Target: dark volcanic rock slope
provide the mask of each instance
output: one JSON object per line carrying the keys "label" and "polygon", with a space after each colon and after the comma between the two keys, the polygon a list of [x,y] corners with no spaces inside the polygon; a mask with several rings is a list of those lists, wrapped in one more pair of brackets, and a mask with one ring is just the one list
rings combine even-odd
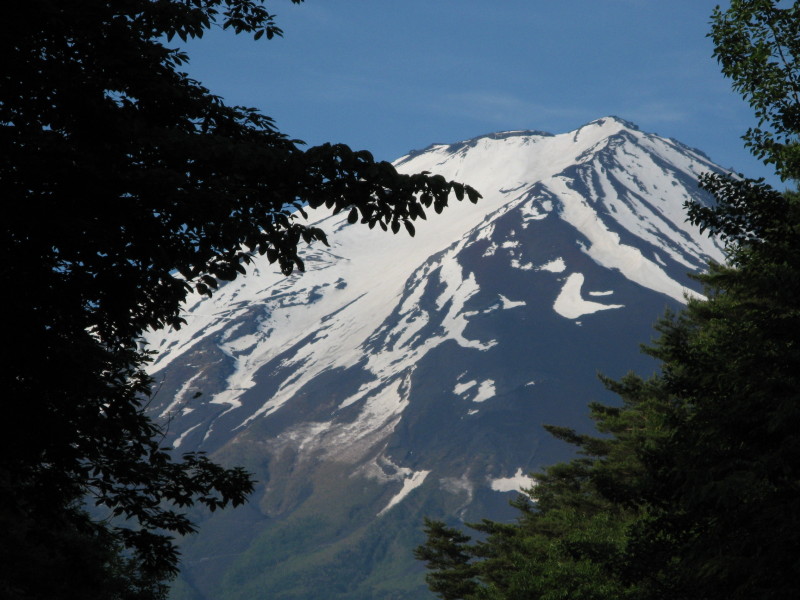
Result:
{"label": "dark volcanic rock slope", "polygon": [[415,239],[347,225],[345,214],[320,220],[332,243],[306,251],[307,273],[286,278],[259,258],[247,276],[223,286],[212,299],[193,298],[186,306],[186,328],[150,334],[149,345],[159,353],[152,369],[160,387],[152,409],[170,425],[168,441],[179,451],[206,450],[225,462],[245,465],[263,482],[249,507],[204,519],[201,534],[184,542],[185,568],[174,596],[193,598],[428,598],[409,549],[419,542],[423,514],[454,520],[512,516],[506,504],[531,470],[568,456],[569,449],[549,438],[540,425],[551,422],[585,428],[588,401],[613,401],[596,379],[598,371],[617,377],[632,369],[646,373],[655,367],[637,351],[665,307],[680,305],[693,284],[686,274],[721,256],[719,249],[688,226],[682,206],[689,198],[703,198],[697,186],[698,173],[720,170],[701,153],[610,116],[560,136],[526,131],[498,133],[453,145],[436,145],[398,160],[402,172],[429,171],[472,184],[485,196],[478,206],[458,203],[418,224]]}

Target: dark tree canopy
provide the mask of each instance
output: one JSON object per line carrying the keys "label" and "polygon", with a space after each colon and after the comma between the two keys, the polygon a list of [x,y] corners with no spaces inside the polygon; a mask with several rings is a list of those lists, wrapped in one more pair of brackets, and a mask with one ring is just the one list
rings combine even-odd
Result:
{"label": "dark tree canopy", "polygon": [[[258,38],[282,35],[263,0],[28,0],[5,6],[0,21],[0,186],[4,215],[0,246],[8,355],[4,360],[5,410],[1,428],[0,527],[9,537],[0,550],[0,596],[27,598],[54,598],[41,582],[41,572],[56,573],[75,598],[149,597],[163,592],[162,581],[176,570],[177,552],[170,536],[194,529],[180,509],[198,503],[213,509],[243,502],[254,484],[242,469],[223,469],[199,453],[176,460],[160,446],[161,430],[144,413],[151,382],[142,369],[149,356],[137,345],[143,329],[181,325],[180,305],[192,288],[209,295],[223,281],[244,273],[253,253],[265,254],[287,274],[304,267],[298,251],[305,242],[326,243],[325,233],[303,221],[305,207],[349,210],[350,221],[414,234],[413,222],[431,208],[440,213],[452,193],[475,202],[480,196],[473,188],[426,174],[400,176],[392,165],[338,144],[307,149],[278,131],[272,121],[254,108],[229,106],[179,69],[189,58],[171,42],[201,35],[214,24]],[[81,506],[87,497],[119,518],[111,524],[90,519]]]}
{"label": "dark tree canopy", "polygon": [[754,110],[759,125],[748,130],[744,137],[746,144],[757,157],[774,166],[778,175],[785,179],[800,180],[800,150],[798,134],[800,127],[800,3],[775,0],[732,0],[726,10],[717,7],[712,17],[712,30],[709,36],[715,44],[714,55],[720,63],[723,74],[731,79],[734,89],[741,94]]}
{"label": "dark tree canopy", "polygon": [[[486,537],[477,543],[442,523],[426,523],[428,539],[416,555],[429,563],[428,587],[446,599],[699,600],[780,600],[800,597],[800,216],[800,193],[789,191],[779,193],[762,182],[739,177],[707,175],[700,182],[718,201],[714,206],[688,205],[689,220],[727,244],[727,264],[713,264],[699,277],[708,299],[692,299],[680,314],[669,314],[657,324],[658,339],[645,351],[661,362],[661,372],[647,380],[632,374],[617,382],[604,383],[621,398],[621,406],[590,406],[600,436],[584,436],[565,428],[549,428],[552,434],[576,446],[580,457],[533,475],[538,484],[516,502],[521,514],[515,524],[482,523],[472,526]],[[784,179],[798,179],[800,166],[800,4],[771,0],[732,0],[728,9],[714,11],[711,33],[723,71],[755,109],[759,123],[744,138],[755,154],[773,166]],[[452,575],[469,574],[458,587]],[[442,561],[443,552],[457,560]]]}

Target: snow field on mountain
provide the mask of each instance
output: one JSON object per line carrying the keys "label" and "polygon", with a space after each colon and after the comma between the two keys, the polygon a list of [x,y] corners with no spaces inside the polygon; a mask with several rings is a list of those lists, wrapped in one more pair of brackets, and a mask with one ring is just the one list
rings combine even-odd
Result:
{"label": "snow field on mountain", "polygon": [[501,492],[519,492],[523,489],[527,489],[533,487],[535,484],[535,480],[523,473],[523,469],[519,467],[513,476],[504,478],[499,478],[491,480],[489,485],[491,489]]}
{"label": "snow field on mountain", "polygon": [[617,269],[628,279],[643,286],[665,294],[680,302],[684,302],[684,296],[691,291],[672,279],[660,266],[644,257],[638,248],[621,243],[618,234],[610,231],[584,199],[570,188],[564,177],[555,177],[544,182],[548,189],[562,201],[561,212],[562,218],[578,230],[588,239],[590,245],[583,250],[598,264],[610,269]]}
{"label": "snow field on mountain", "polygon": [[[600,190],[595,190],[592,179],[585,180],[592,196],[601,197],[609,210],[615,213],[615,220],[633,234],[659,247],[674,260],[691,269],[697,266],[684,258],[687,250],[694,254],[707,255],[721,258],[718,248],[709,237],[697,237],[685,223],[686,213],[682,203],[691,199],[685,191],[680,193],[680,202],[675,202],[674,193],[675,182],[672,175],[651,156],[637,148],[631,150],[623,146],[615,146],[613,153],[614,165],[610,168],[597,168],[592,171],[600,184]],[[674,164],[683,164],[689,173],[695,176],[713,167],[709,161],[687,163],[685,157],[661,141],[659,158]],[[647,141],[650,148],[657,146],[643,134],[639,142]]]}
{"label": "snow field on mountain", "polygon": [[403,479],[403,487],[376,516],[380,517],[394,506],[404,499],[409,493],[422,484],[427,476],[432,471],[428,470],[425,470],[417,472],[413,472],[407,478]]}
{"label": "snow field on mountain", "polygon": [[571,319],[575,319],[581,316],[594,313],[603,310],[624,308],[624,305],[617,304],[607,305],[601,303],[584,300],[581,295],[581,290],[585,279],[583,274],[579,273],[572,273],[568,277],[554,303],[553,308],[557,313],[566,318]]}
{"label": "snow field on mountain", "polygon": [[[496,394],[495,380],[488,379],[479,383],[477,380],[472,380],[461,383],[457,383],[453,389],[454,394],[467,398],[467,392],[478,386],[474,394],[469,400],[476,403],[483,402],[495,396]],[[478,409],[471,409],[468,414],[474,414]]]}
{"label": "snow field on mountain", "polygon": [[[193,295],[182,314],[188,323],[179,330],[153,332],[147,336],[151,348],[160,352],[150,371],[162,370],[204,342],[211,342],[231,364],[224,390],[201,402],[220,404],[237,417],[239,430],[281,408],[312,380],[329,371],[359,366],[369,376],[359,389],[339,403],[339,410],[358,405],[359,417],[348,423],[315,423],[292,429],[296,446],[309,451],[323,447],[351,447],[350,456],[363,455],[364,449],[392,431],[407,403],[411,377],[418,362],[432,349],[449,340],[480,353],[491,349],[497,340],[471,339],[464,333],[474,312],[466,309],[467,302],[481,291],[474,273],[465,272],[457,257],[471,242],[490,240],[485,256],[509,252],[511,266],[524,271],[567,273],[569,265],[560,257],[539,265],[521,258],[518,240],[495,238],[494,221],[513,210],[519,211],[522,227],[556,216],[573,227],[589,244],[581,249],[600,266],[620,271],[629,280],[683,302],[686,289],[668,275],[664,267],[608,229],[611,218],[636,238],[647,241],[677,263],[690,266],[708,255],[721,259],[721,252],[710,242],[692,242],[675,194],[686,194],[667,169],[640,149],[645,146],[662,159],[693,173],[705,170],[708,160],[635,130],[617,119],[606,117],[567,134],[547,136],[522,132],[497,139],[488,136],[454,147],[442,145],[396,161],[400,172],[428,171],[471,184],[485,196],[477,205],[453,200],[441,216],[428,209],[426,221],[417,221],[415,238],[347,224],[346,214],[317,217],[322,211],[311,211],[311,220],[329,234],[330,249],[317,245],[305,252],[307,272],[285,277],[263,257],[255,257],[247,275],[221,286],[210,300]],[[582,295],[583,273],[568,273],[552,309],[567,319],[624,306],[586,300]],[[256,375],[269,363],[279,383],[276,391],[259,403],[242,404],[242,396],[256,386]],[[165,416],[186,409],[196,372],[161,412]],[[473,402],[487,401],[496,394],[493,380],[475,385]],[[563,173],[574,165],[591,167],[596,176],[578,180]],[[524,306],[525,302],[500,295],[496,307],[509,310]],[[435,289],[434,310],[421,306],[421,298]],[[614,156],[614,167],[599,163],[602,152]],[[196,424],[179,432],[174,445],[180,445]],[[532,199],[529,191],[536,185],[543,193]],[[579,193],[578,182],[589,190],[589,198]],[[422,480],[409,477],[409,486]],[[594,297],[608,291],[587,292]],[[636,168],[635,178],[627,172]]]}

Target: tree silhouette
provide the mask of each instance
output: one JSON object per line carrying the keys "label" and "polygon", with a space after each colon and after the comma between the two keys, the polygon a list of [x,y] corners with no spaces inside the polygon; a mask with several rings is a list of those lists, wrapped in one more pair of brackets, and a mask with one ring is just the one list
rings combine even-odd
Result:
{"label": "tree silhouette", "polygon": [[[0,24],[0,51],[3,57],[0,88],[0,195],[4,202],[0,250],[7,350],[2,377],[5,404],[0,435],[0,523],[7,538],[0,551],[0,591],[7,597],[147,598],[164,594],[163,581],[176,572],[178,553],[171,536],[194,530],[182,509],[197,503],[213,509],[243,502],[254,484],[243,469],[224,469],[198,453],[176,459],[160,446],[161,430],[143,411],[152,383],[143,370],[149,355],[137,344],[144,329],[181,325],[180,305],[192,289],[209,295],[222,282],[244,273],[253,253],[265,254],[287,274],[304,265],[297,249],[306,242],[326,243],[325,232],[303,222],[308,207],[349,211],[349,221],[414,234],[413,221],[447,206],[450,194],[476,202],[480,195],[470,187],[427,174],[399,175],[390,163],[376,162],[369,153],[331,144],[308,149],[278,131],[271,119],[252,108],[228,105],[179,69],[189,58],[170,41],[199,37],[213,25],[267,39],[282,33],[262,0],[31,0],[6,6]],[[90,519],[81,504],[88,497],[117,518],[108,522]],[[60,593],[44,584],[44,572],[55,574]]]}

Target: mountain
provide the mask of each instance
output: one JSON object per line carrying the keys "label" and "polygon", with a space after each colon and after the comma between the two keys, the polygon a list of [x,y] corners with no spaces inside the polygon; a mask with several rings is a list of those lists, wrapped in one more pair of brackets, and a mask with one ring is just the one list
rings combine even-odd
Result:
{"label": "mountain", "polygon": [[536,131],[508,131],[410,153],[394,163],[402,172],[428,171],[471,184],[485,196],[477,205],[455,202],[442,213],[417,222],[415,238],[348,224],[346,215],[309,215],[329,234],[330,247],[312,246],[304,254],[307,272],[286,277],[258,256],[246,275],[221,287],[211,299],[195,296],[186,304],[183,329],[150,333],[146,340],[157,354],[151,369],[159,388],[150,408],[168,427],[166,442],[178,451],[204,450],[223,463],[244,465],[262,482],[248,507],[198,517],[202,532],[183,541],[184,569],[173,595],[177,598],[396,599],[433,597],[424,589],[422,569],[410,552],[421,540],[422,515],[453,521],[514,518],[508,503],[520,486],[532,485],[526,473],[570,456],[570,449],[543,431],[545,422],[588,430],[587,403],[615,401],[597,380],[597,372],[618,378],[630,369],[647,375],[656,365],[638,351],[665,308],[676,309],[697,286],[687,275],[722,257],[721,249],[687,224],[682,204],[689,199],[708,200],[696,185],[699,173],[722,170],[699,151],[646,132],[616,117],[606,117],[559,136]]}

